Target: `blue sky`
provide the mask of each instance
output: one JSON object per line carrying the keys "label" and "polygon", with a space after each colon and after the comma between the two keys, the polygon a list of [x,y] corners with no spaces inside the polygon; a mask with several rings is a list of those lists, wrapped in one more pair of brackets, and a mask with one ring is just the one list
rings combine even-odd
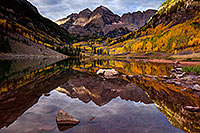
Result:
{"label": "blue sky", "polygon": [[49,18],[54,21],[67,16],[72,13],[77,13],[82,10],[86,8],[93,10],[97,7],[101,5],[105,6],[112,10],[115,13],[119,15],[121,15],[124,13],[138,11],[143,11],[149,9],[158,9],[160,6],[165,0],[27,0],[29,1],[38,8],[39,12],[46,17]]}

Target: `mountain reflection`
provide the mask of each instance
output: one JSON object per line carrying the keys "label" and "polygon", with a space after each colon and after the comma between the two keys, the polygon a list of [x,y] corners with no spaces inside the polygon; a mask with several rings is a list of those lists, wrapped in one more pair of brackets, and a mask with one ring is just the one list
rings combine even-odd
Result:
{"label": "mountain reflection", "polygon": [[86,73],[79,73],[78,75],[74,76],[71,78],[65,83],[55,90],[65,93],[69,96],[73,98],[77,98],[81,100],[86,103],[93,101],[96,105],[101,106],[106,104],[113,99],[119,96],[121,97],[121,99],[134,101],[137,102],[142,102],[146,104],[152,103],[151,99],[147,97],[147,96],[143,90],[135,85],[125,80],[120,78],[110,79],[105,80],[104,78],[95,75],[91,75]]}
{"label": "mountain reflection", "polygon": [[[200,123],[199,121],[200,117],[199,113],[185,111],[183,108],[188,105],[196,106],[200,106],[200,100],[197,96],[180,90],[183,89],[172,84],[163,83],[162,81],[153,80],[142,75],[152,74],[153,75],[168,75],[168,71],[171,69],[171,65],[162,64],[142,63],[144,62],[135,61],[97,60],[93,60],[67,59],[67,60],[55,62],[46,60],[38,61],[37,65],[32,65],[30,60],[28,65],[13,65],[19,63],[16,61],[0,61],[0,72],[1,78],[0,83],[1,87],[0,92],[0,128],[7,127],[17,120],[21,115],[35,104],[36,104],[42,95],[55,89],[60,92],[63,93],[72,98],[77,98],[85,103],[89,103],[91,101],[100,107],[105,105],[113,99],[119,97],[124,100],[129,101],[140,102],[147,104],[155,103],[159,111],[163,113],[168,119],[171,124],[172,125],[186,132],[196,132],[200,131]],[[100,76],[96,75],[96,71],[101,68],[114,68],[124,75],[140,75],[139,77],[135,76],[129,77],[121,76],[111,79],[106,79]]]}

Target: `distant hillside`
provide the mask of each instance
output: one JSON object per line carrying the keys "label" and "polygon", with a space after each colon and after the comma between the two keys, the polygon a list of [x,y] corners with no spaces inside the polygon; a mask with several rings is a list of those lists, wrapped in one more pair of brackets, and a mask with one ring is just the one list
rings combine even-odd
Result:
{"label": "distant hillside", "polygon": [[112,37],[121,36],[131,32],[143,26],[156,12],[156,10],[148,10],[144,12],[140,12],[140,11],[136,12],[123,14],[122,17],[119,16],[115,14],[110,10],[106,7],[102,6],[99,6],[93,11],[87,8],[82,11],[78,13],[73,13],[65,18],[64,18],[57,21],[55,22],[60,25],[71,33],[82,36],[85,35],[92,35],[105,36]]}
{"label": "distant hillside", "polygon": [[30,3],[26,0],[1,0],[0,3],[0,29],[1,27],[0,36],[0,53],[9,53],[21,55],[42,55],[47,56],[56,55],[58,56],[63,55],[53,51],[56,49],[71,44],[75,38],[62,28],[55,23],[48,19],[40,15],[36,7],[35,7]]}
{"label": "distant hillside", "polygon": [[118,39],[111,42],[108,48],[111,54],[115,55],[118,54],[145,53],[152,53],[156,52],[174,54],[184,54],[199,53],[200,51],[200,0],[168,0],[162,4],[158,12],[150,19],[146,25],[139,29]]}

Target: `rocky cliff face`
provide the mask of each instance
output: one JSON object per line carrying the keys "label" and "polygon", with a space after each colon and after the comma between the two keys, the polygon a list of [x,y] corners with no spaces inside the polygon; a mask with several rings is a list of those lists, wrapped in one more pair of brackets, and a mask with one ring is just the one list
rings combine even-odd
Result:
{"label": "rocky cliff face", "polygon": [[[63,19],[56,21],[56,23],[60,25],[66,29],[70,32],[74,34],[85,35],[106,35],[110,37],[114,37],[124,35],[144,25],[156,12],[156,10],[148,10],[144,12],[139,12],[141,11],[130,13],[125,14],[121,17],[115,14],[110,10],[103,6],[101,6],[96,8],[93,12],[88,9],[88,8],[82,11],[78,14],[72,14]],[[113,34],[113,30],[115,30],[114,33],[116,34]],[[122,31],[126,31],[127,32],[122,32]]]}
{"label": "rocky cliff face", "polygon": [[154,10],[149,9],[149,10],[142,12],[141,11],[130,13],[123,14],[121,18],[122,22],[127,25],[134,25],[140,27],[144,26],[144,24],[158,11]]}

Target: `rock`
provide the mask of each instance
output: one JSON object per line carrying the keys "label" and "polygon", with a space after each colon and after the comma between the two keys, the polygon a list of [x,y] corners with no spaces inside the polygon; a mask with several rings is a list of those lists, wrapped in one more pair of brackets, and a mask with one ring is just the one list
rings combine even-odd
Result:
{"label": "rock", "polygon": [[127,77],[129,75],[122,74],[122,77]]}
{"label": "rock", "polygon": [[189,72],[189,74],[194,75],[195,75],[195,72]]}
{"label": "rock", "polygon": [[200,91],[200,87],[197,83],[195,86],[194,84],[193,90],[198,91]]}
{"label": "rock", "polygon": [[176,78],[176,74],[172,73],[174,74],[170,75],[170,78]]}
{"label": "rock", "polygon": [[184,72],[180,71],[176,71],[176,74],[182,74]]}
{"label": "rock", "polygon": [[198,107],[189,106],[185,106],[184,109],[191,112],[200,112],[200,108]]}
{"label": "rock", "polygon": [[183,89],[180,90],[182,91],[187,91],[187,89],[185,88]]}
{"label": "rock", "polygon": [[76,125],[57,125],[57,126],[60,132],[61,131],[62,132],[72,128]]}
{"label": "rock", "polygon": [[180,74],[178,74],[177,73],[176,78],[181,78],[187,73],[184,72]]}
{"label": "rock", "polygon": [[166,79],[166,83],[167,83],[171,84],[175,82],[174,80],[168,79],[167,81]]}
{"label": "rock", "polygon": [[51,95],[49,93],[45,93],[45,94],[43,95],[47,97]]}
{"label": "rock", "polygon": [[171,72],[176,72],[176,70],[174,69],[172,69]]}
{"label": "rock", "polygon": [[181,85],[181,82],[175,82],[176,85]]}
{"label": "rock", "polygon": [[99,69],[97,72],[98,75],[101,75],[105,77],[106,78],[114,78],[119,75],[119,71],[118,73],[115,69]]}
{"label": "rock", "polygon": [[80,123],[80,121],[74,118],[73,117],[62,110],[60,110],[57,115],[56,120],[57,124],[60,125],[76,125]]}
{"label": "rock", "polygon": [[167,76],[164,76],[161,78],[166,79],[171,79]]}
{"label": "rock", "polygon": [[98,75],[102,75],[103,76],[105,72],[106,69],[100,69],[95,73]]}
{"label": "rock", "polygon": [[192,79],[196,79],[198,77],[195,75],[187,75],[182,79],[188,80]]}
{"label": "rock", "polygon": [[153,79],[156,79],[157,77],[158,76],[149,75],[145,75],[145,77]]}
{"label": "rock", "polygon": [[88,120],[91,121],[92,121],[96,118],[94,117],[93,117]]}
{"label": "rock", "polygon": [[173,64],[178,65],[181,63],[178,61],[177,61]]}
{"label": "rock", "polygon": [[182,68],[176,68],[176,71],[183,71]]}

